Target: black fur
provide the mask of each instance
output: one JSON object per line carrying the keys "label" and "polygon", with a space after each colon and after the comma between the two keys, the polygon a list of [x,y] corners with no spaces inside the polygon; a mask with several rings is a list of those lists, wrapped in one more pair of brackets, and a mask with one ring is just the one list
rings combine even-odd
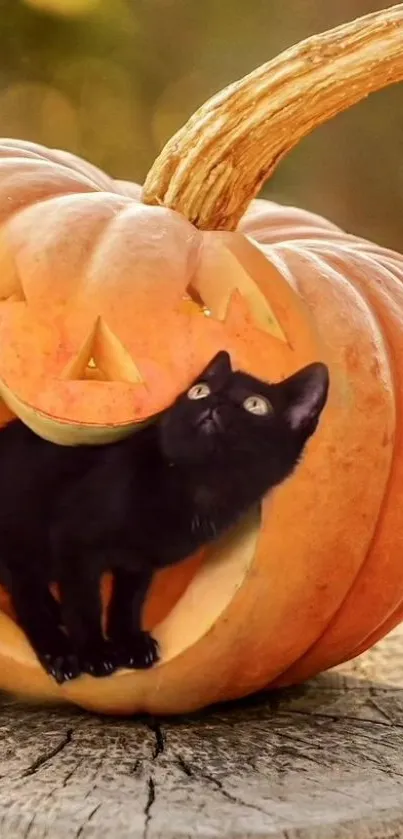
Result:
{"label": "black fur", "polygon": [[[122,441],[106,446],[62,447],[43,440],[17,420],[0,432],[0,576],[10,593],[20,623],[44,667],[60,682],[86,672],[102,677],[118,667],[149,667],[158,659],[157,645],[152,636],[141,629],[141,611],[154,571],[180,561],[225,531],[249,508],[293,472],[308,438],[314,431],[327,398],[328,374],[324,364],[313,364],[279,384],[266,384],[242,372],[232,372],[228,353],[219,353],[197,380],[203,386],[180,395],[172,407],[155,422]],[[115,586],[109,613],[106,641],[101,630],[99,583],[105,569],[115,572]],[[58,581],[61,594],[61,606],[51,597],[49,582]],[[249,408],[267,408],[267,413],[257,414],[245,409],[245,400],[252,397]]]}

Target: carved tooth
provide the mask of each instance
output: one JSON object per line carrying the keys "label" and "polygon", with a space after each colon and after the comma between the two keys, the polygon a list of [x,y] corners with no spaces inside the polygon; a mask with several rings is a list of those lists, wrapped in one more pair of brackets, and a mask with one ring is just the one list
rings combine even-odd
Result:
{"label": "carved tooth", "polygon": [[225,322],[228,316],[231,300],[235,293],[239,293],[255,326],[260,330],[267,333],[281,341],[287,343],[287,338],[268,300],[257,284],[235,256],[227,249],[223,249],[219,254],[215,253],[215,260],[199,267],[198,273],[187,290],[192,299],[208,310],[213,318]]}

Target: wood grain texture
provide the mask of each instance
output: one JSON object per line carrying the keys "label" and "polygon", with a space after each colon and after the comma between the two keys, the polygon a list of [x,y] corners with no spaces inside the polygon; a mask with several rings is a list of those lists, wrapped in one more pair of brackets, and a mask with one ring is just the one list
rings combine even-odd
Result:
{"label": "wood grain texture", "polygon": [[171,839],[272,837],[278,839],[395,839],[403,836],[403,628],[399,628],[378,646],[354,662],[322,676],[304,686],[213,709],[193,717],[164,720],[99,718],[63,708],[31,708],[3,697],[0,708],[0,838],[11,839]]}

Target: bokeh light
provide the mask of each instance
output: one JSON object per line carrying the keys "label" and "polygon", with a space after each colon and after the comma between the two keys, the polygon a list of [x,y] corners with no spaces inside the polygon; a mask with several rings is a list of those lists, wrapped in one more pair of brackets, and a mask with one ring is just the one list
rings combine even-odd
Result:
{"label": "bokeh light", "polygon": [[65,147],[72,151],[78,149],[80,128],[77,111],[68,97],[56,88],[44,83],[21,81],[13,84],[0,91],[0,125],[7,126],[7,135],[13,137],[23,137],[27,120],[37,141],[55,147]]}
{"label": "bokeh light", "polygon": [[83,15],[94,10],[100,4],[100,0],[23,0],[28,6],[49,12],[66,16],[72,16]]}

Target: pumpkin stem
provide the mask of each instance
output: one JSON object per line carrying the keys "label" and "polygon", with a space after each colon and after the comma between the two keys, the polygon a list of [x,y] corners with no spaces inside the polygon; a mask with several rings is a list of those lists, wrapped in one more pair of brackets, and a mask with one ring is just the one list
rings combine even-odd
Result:
{"label": "pumpkin stem", "polygon": [[218,93],[200,108],[167,144],[151,168],[144,185],[142,200],[148,204],[159,204],[175,209],[201,229],[235,229],[247,206],[280,161],[303,137],[338,113],[345,110],[371,93],[403,78],[403,3],[387,9],[368,15],[324,33],[308,38]]}

